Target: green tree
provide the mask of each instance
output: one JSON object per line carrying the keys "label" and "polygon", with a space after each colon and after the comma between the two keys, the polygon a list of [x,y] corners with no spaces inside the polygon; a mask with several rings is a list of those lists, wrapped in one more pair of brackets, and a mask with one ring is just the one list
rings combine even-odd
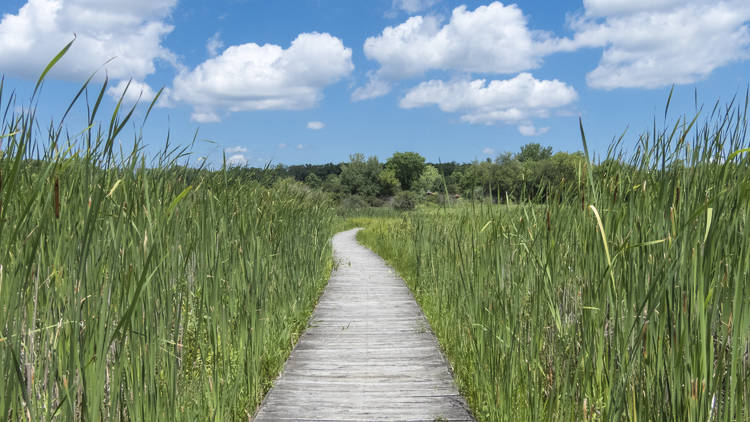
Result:
{"label": "green tree", "polygon": [[341,180],[342,184],[347,187],[349,193],[359,195],[366,198],[375,196],[379,194],[380,188],[378,177],[382,170],[382,166],[378,161],[377,157],[373,156],[366,159],[364,155],[360,153],[350,155],[350,162],[342,165]]}
{"label": "green tree", "polygon": [[457,177],[457,184],[462,194],[467,197],[476,198],[481,195],[484,179],[483,168],[477,160],[453,174]]}
{"label": "green tree", "polygon": [[395,172],[395,176],[400,182],[402,189],[409,190],[414,182],[420,177],[425,166],[425,158],[415,152],[396,152],[386,163],[386,168],[391,169]]}
{"label": "green tree", "polygon": [[423,170],[421,175],[413,185],[413,190],[418,193],[435,192],[442,190],[442,177],[436,168],[431,165],[427,165]]}
{"label": "green tree", "polygon": [[342,184],[340,176],[333,174],[329,174],[326,178],[321,187],[324,191],[332,193],[334,197],[339,198],[343,196],[347,190],[345,186]]}
{"label": "green tree", "polygon": [[551,186],[556,186],[564,183],[569,184],[577,183],[577,174],[578,168],[584,161],[584,157],[582,153],[578,152],[574,153],[558,152],[543,164],[542,169],[542,182]]}
{"label": "green tree", "polygon": [[313,188],[318,188],[321,186],[322,182],[320,178],[314,173],[309,173],[305,179],[304,180],[307,185]]}
{"label": "green tree", "polygon": [[552,156],[552,147],[543,147],[538,143],[530,143],[521,147],[521,152],[517,154],[516,159],[520,162],[527,162],[540,161],[548,159]]}
{"label": "green tree", "polygon": [[378,181],[380,188],[380,196],[391,196],[395,194],[399,191],[401,186],[399,181],[396,177],[395,172],[391,169],[386,169],[379,173]]}
{"label": "green tree", "polygon": [[509,199],[513,200],[518,198],[521,194],[523,181],[523,171],[522,164],[510,153],[504,153],[497,157],[495,162],[497,166],[497,184],[498,189],[497,196],[502,201]]}

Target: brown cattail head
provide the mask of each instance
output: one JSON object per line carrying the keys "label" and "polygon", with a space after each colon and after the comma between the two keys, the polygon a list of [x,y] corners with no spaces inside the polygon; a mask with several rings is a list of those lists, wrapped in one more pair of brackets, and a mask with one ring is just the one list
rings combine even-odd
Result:
{"label": "brown cattail head", "polygon": [[54,186],[54,206],[55,218],[59,220],[60,214],[60,203],[59,184],[59,180],[56,176]]}
{"label": "brown cattail head", "polygon": [[676,196],[675,205],[679,205],[680,197],[680,189],[678,186],[676,189]]}
{"label": "brown cattail head", "polygon": [[547,228],[548,232],[551,231],[551,222],[550,213],[549,209],[547,209],[546,216],[547,224]]}
{"label": "brown cattail head", "polygon": [[585,191],[582,191],[581,195],[582,211],[585,211]]}
{"label": "brown cattail head", "polygon": [[617,201],[618,192],[619,184],[619,173],[616,177],[615,182],[614,193],[613,202],[616,203]]}

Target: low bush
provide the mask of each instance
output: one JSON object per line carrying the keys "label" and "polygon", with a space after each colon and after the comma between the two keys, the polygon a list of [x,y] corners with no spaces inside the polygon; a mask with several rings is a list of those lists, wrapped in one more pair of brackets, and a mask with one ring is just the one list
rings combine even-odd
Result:
{"label": "low bush", "polygon": [[416,194],[410,191],[400,191],[395,197],[392,203],[393,208],[401,211],[405,211],[412,210],[417,206],[418,200]]}

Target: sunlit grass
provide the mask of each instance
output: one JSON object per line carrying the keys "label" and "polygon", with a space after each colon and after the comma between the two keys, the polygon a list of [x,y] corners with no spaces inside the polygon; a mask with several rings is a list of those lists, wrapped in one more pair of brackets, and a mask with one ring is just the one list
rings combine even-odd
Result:
{"label": "sunlit grass", "polygon": [[[120,154],[115,147],[125,126],[133,124],[134,109],[118,104],[112,116],[98,124],[106,82],[87,105],[89,127],[79,135],[66,133],[62,120],[44,128],[34,114],[39,90],[25,106],[0,86],[0,279],[0,420],[247,420],[276,376],[319,296],[330,269],[330,237],[335,215],[329,200],[294,183],[281,183],[269,189],[236,177],[228,168],[213,172],[177,165],[187,159],[187,150],[166,145],[153,166],[147,166],[141,136],[136,134],[132,149]],[[72,106],[85,108],[83,88]]]}
{"label": "sunlit grass", "polygon": [[453,365],[460,385],[479,420],[634,420],[715,421],[749,420],[750,414],[750,237],[746,226],[750,213],[750,160],[746,151],[746,106],[717,107],[698,129],[689,121],[681,121],[666,130],[642,135],[636,150],[625,163],[616,142],[599,168],[581,167],[577,189],[552,193],[544,205],[503,206],[478,203],[441,211],[432,209],[395,218],[362,220],[361,240],[394,265],[410,284]]}

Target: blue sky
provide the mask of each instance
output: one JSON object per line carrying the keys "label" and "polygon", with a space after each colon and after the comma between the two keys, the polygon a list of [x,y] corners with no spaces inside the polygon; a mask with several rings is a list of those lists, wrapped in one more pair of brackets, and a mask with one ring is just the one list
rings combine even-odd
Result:
{"label": "blue sky", "polygon": [[[188,144],[198,129],[195,157],[206,156],[212,164],[220,161],[223,152],[237,164],[340,162],[356,151],[386,159],[395,151],[418,151],[430,161],[471,161],[518,149],[523,143],[538,142],[566,152],[581,149],[577,118],[581,115],[594,151],[604,152],[610,140],[628,128],[626,139],[631,146],[642,131],[663,123],[663,111],[671,85],[675,84],[671,118],[694,113],[694,94],[697,90],[699,103],[712,105],[718,99],[727,100],[747,89],[750,52],[750,3],[744,0],[606,0],[509,2],[432,0],[306,0],[284,1],[230,0],[4,0],[0,6],[0,72],[6,76],[6,85],[25,99],[46,62],[76,34],[76,42],[48,78],[39,105],[39,114],[47,119],[60,115],[86,77],[98,69],[97,84],[108,74],[111,85],[105,106],[111,111],[123,86],[132,79],[126,100],[147,99],[163,86],[165,94],[143,129],[149,154],[163,146],[169,130],[172,142]],[[71,134],[84,129],[82,105],[67,123]],[[133,140],[130,132],[120,139],[125,148]],[[136,118],[142,119],[146,107],[140,106]]]}

